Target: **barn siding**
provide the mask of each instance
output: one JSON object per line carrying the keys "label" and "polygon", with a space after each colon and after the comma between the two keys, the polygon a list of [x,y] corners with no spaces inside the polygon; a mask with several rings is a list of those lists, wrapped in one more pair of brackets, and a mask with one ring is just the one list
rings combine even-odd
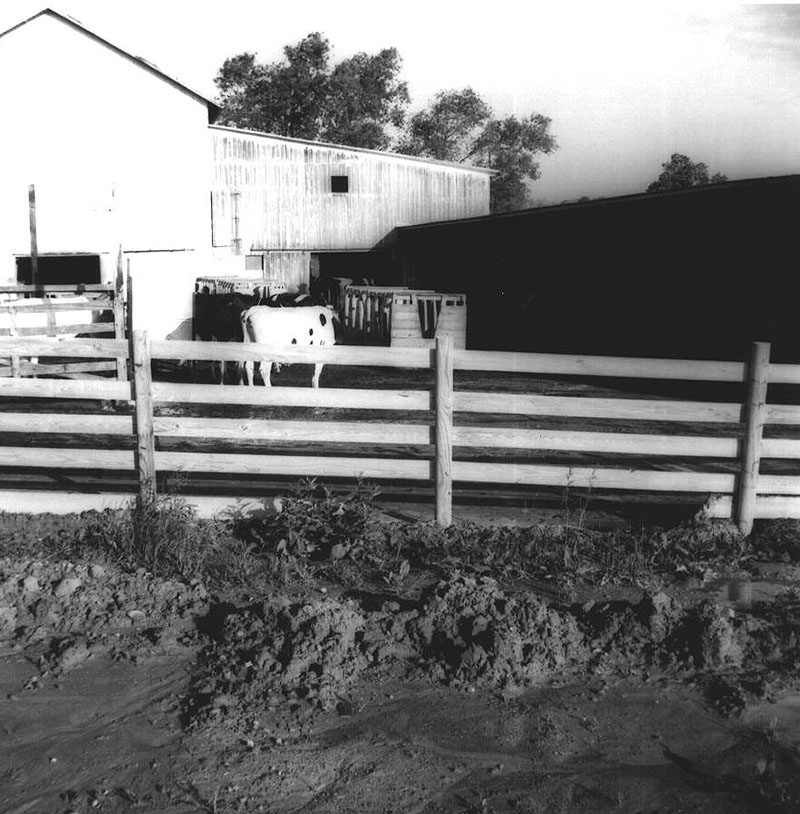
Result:
{"label": "barn siding", "polygon": [[[239,225],[244,251],[293,250],[334,251],[371,249],[383,240],[396,226],[476,216],[489,213],[489,175],[484,172],[395,155],[289,140],[277,137],[210,127],[214,160],[212,215],[215,246],[233,246],[233,195],[239,195],[240,218]],[[331,175],[348,175],[349,193],[330,192]]]}
{"label": "barn siding", "polygon": [[48,253],[84,252],[115,255],[118,244],[131,251],[195,249],[208,246],[208,192],[210,185],[210,154],[207,135],[208,106],[200,99],[175,87],[104,43],[46,13],[0,38],[0,73],[21,79],[4,83],[3,105],[13,113],[14,122],[3,134],[0,212],[4,226],[0,236],[1,278],[14,277],[14,255],[30,252],[27,196],[29,183],[36,185],[39,252]]}
{"label": "barn siding", "polygon": [[[39,254],[99,254],[103,282],[113,282],[120,244],[135,279],[139,326],[155,337],[187,335],[194,277],[244,274],[246,253],[266,252],[266,273],[295,287],[308,279],[310,251],[371,249],[400,225],[487,214],[489,177],[485,172],[367,151],[208,127],[209,102],[55,13],[47,10],[0,36],[0,74],[11,79],[3,85],[5,110],[13,112],[13,123],[4,129],[0,158],[0,282],[15,281],[15,255],[29,255],[28,187],[35,184]],[[348,174],[351,192],[342,196],[330,193],[330,175]]]}

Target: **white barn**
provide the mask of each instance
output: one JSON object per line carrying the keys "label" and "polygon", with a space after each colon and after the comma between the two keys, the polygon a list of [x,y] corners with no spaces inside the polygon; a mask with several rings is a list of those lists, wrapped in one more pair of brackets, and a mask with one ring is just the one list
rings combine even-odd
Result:
{"label": "white barn", "polygon": [[290,289],[308,281],[311,267],[384,248],[395,227],[483,215],[489,212],[489,172],[479,169],[382,152],[292,139],[214,126],[219,109],[214,102],[58,12],[46,9],[0,34],[0,71],[4,77],[4,104],[14,117],[14,126],[6,128],[0,153],[0,218],[0,285],[27,280],[34,251],[38,257],[39,282],[112,282],[120,248],[134,280],[136,325],[159,337],[189,338],[193,284],[196,276],[257,275],[286,282]]}

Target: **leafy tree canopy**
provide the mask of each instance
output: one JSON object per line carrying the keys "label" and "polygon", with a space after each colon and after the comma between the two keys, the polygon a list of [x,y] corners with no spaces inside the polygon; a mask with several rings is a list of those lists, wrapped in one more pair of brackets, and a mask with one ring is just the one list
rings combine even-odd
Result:
{"label": "leafy tree canopy", "polygon": [[674,153],[668,162],[662,163],[662,171],[657,180],[651,183],[647,188],[647,192],[655,192],[684,189],[711,184],[722,183],[729,180],[727,176],[717,173],[710,177],[707,165],[701,162],[695,163],[688,157],[679,153]]}
{"label": "leafy tree canopy", "polygon": [[456,162],[465,162],[494,170],[490,191],[492,211],[506,211],[531,205],[528,184],[539,177],[539,165],[534,156],[552,152],[558,146],[549,131],[551,120],[536,113],[523,117],[496,118],[490,106],[471,88],[438,92],[429,105],[406,121],[406,109],[410,101],[406,83],[399,79],[401,60],[395,48],[385,49],[374,55],[359,53],[331,67],[329,41],[316,31],[294,45],[284,47],[284,60],[268,64],[258,63],[253,53],[243,53],[225,60],[215,79],[222,111],[218,123],[287,136],[376,149],[389,149],[392,145],[392,132],[401,131],[394,149],[403,153]]}
{"label": "leafy tree canopy", "polygon": [[399,79],[401,61],[396,49],[390,48],[373,55],[358,53],[332,67],[330,63],[330,42],[321,34],[315,31],[294,45],[285,47],[283,61],[266,64],[258,63],[253,53],[244,53],[225,60],[215,80],[222,110],[219,120],[221,124],[299,138],[325,141],[376,149],[387,149],[390,143],[389,126],[402,126],[409,101],[407,85]]}
{"label": "leafy tree canopy", "polygon": [[556,149],[556,141],[549,131],[551,120],[537,113],[521,118],[512,116],[496,119],[491,108],[471,87],[458,90],[438,92],[429,106],[411,117],[397,148],[400,152],[456,162],[465,162],[494,170],[490,194],[492,212],[500,212],[523,208],[530,204],[528,182],[540,178],[539,164],[533,156],[549,153]]}

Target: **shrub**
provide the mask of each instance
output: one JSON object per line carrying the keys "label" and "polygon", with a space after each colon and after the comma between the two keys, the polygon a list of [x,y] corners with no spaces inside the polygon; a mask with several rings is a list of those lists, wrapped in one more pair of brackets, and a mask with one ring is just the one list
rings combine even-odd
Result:
{"label": "shrub", "polygon": [[355,489],[343,495],[337,495],[327,487],[318,485],[316,479],[302,480],[291,495],[273,502],[275,511],[259,521],[240,529],[254,541],[262,552],[280,556],[319,561],[330,559],[337,560],[347,557],[356,558],[369,552],[370,546],[378,547],[385,536],[381,530],[373,503],[380,490],[359,482]]}

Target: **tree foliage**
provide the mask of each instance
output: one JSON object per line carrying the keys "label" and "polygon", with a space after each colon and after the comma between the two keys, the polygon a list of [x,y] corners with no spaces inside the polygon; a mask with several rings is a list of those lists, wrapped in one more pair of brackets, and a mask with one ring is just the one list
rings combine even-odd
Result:
{"label": "tree foliage", "polygon": [[535,113],[525,117],[510,116],[496,119],[491,108],[471,87],[458,91],[444,91],[437,93],[430,105],[410,118],[405,133],[398,146],[400,152],[456,162],[464,162],[494,170],[490,194],[492,212],[500,212],[523,208],[530,203],[528,183],[539,178],[540,169],[535,157],[538,153],[547,154],[556,149],[556,141],[549,131],[551,119]]}
{"label": "tree foliage", "polygon": [[491,118],[492,110],[481,97],[469,87],[461,91],[438,92],[430,105],[410,118],[404,135],[397,146],[399,152],[415,155],[421,155],[440,160],[457,162],[465,160],[472,153],[472,146],[480,130]]}
{"label": "tree foliage", "polygon": [[725,182],[729,180],[725,175],[717,173],[710,177],[707,165],[701,162],[694,162],[688,157],[679,153],[673,153],[669,161],[662,164],[662,171],[658,178],[647,187],[647,192],[658,192],[662,191],[686,189],[694,187]]}
{"label": "tree foliage", "polygon": [[528,116],[497,119],[488,103],[471,88],[439,92],[427,107],[413,115],[406,124],[406,109],[410,101],[407,86],[400,78],[401,59],[393,47],[374,54],[359,53],[332,66],[329,41],[317,31],[285,48],[282,61],[260,64],[253,53],[243,53],[225,60],[215,79],[222,111],[218,120],[220,124],[305,139],[326,141],[351,146],[379,149],[392,148],[392,132],[401,132],[393,148],[402,153],[455,162],[464,162],[493,170],[490,195],[492,211],[506,211],[530,205],[528,184],[541,174],[535,156],[556,150],[556,139],[549,133],[550,119],[534,113]]}
{"label": "tree foliage", "polygon": [[219,120],[221,124],[306,139],[327,141],[353,146],[386,150],[391,142],[389,126],[402,126],[409,99],[406,83],[399,80],[401,61],[397,49],[389,48],[372,55],[361,52],[331,67],[329,40],[318,32],[310,34],[295,45],[285,46],[283,61],[266,64],[258,63],[253,53],[244,53],[225,60],[215,80],[222,110]]}

